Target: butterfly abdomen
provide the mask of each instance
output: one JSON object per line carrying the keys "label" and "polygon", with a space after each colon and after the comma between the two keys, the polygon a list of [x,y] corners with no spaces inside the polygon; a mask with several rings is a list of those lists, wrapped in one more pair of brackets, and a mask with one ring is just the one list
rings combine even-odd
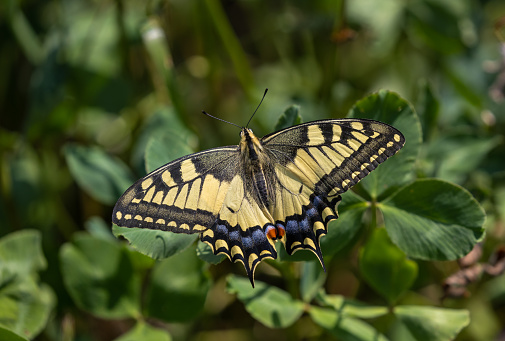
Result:
{"label": "butterfly abdomen", "polygon": [[267,155],[259,139],[254,135],[250,129],[244,128],[241,133],[241,140],[240,145],[242,164],[246,178],[245,189],[255,200],[257,202],[263,205],[263,207],[269,208],[274,201],[275,175],[272,169],[272,161],[269,155]]}

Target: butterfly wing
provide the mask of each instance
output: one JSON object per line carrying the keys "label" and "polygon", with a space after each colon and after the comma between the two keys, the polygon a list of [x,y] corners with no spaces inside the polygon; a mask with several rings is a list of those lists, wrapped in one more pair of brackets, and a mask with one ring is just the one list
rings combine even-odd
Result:
{"label": "butterfly wing", "polygon": [[271,213],[277,225],[285,229],[285,236],[282,240],[289,255],[300,249],[309,249],[316,254],[324,267],[319,241],[320,237],[327,233],[327,224],[338,217],[336,207],[341,199],[341,195],[389,157],[395,154],[405,143],[404,136],[395,128],[377,121],[357,119],[315,121],[288,128],[263,137],[262,142],[275,162],[275,175],[279,183]]}
{"label": "butterfly wing", "polygon": [[257,203],[244,184],[244,178],[245,174],[242,172],[236,175],[231,182],[229,189],[215,223],[212,227],[201,234],[201,240],[209,244],[215,254],[226,254],[231,261],[235,262],[240,261],[244,266],[253,287],[254,287],[254,271],[259,262],[266,258],[274,259],[278,256],[275,249],[274,242],[266,237],[265,229],[272,225],[269,213]]}
{"label": "butterfly wing", "polygon": [[122,196],[115,205],[113,213],[113,222],[120,226],[156,229],[181,233],[200,233],[201,240],[209,244],[215,254],[225,254],[234,262],[239,261],[243,264],[252,284],[255,267],[264,258],[276,258],[277,254],[272,241],[267,239],[262,228],[268,224],[268,213],[257,204],[244,186],[244,172],[240,166],[238,146],[211,149],[180,158],[152,172],[132,185]]}
{"label": "butterfly wing", "polygon": [[182,157],[157,169],[136,182],[123,194],[116,204],[113,211],[113,222],[119,226],[148,228],[183,233],[195,233],[205,231],[215,222],[231,183],[237,171],[239,153],[236,146],[229,146],[212,149]]}

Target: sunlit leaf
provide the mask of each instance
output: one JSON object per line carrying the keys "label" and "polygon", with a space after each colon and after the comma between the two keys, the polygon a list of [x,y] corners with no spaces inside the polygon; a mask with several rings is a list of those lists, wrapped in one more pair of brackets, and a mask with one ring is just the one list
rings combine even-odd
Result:
{"label": "sunlit leaf", "polygon": [[463,188],[445,181],[424,178],[402,188],[392,196],[380,204],[379,208],[383,213],[386,228],[391,239],[401,250],[411,257],[428,260],[453,260],[461,257],[470,252],[476,242],[482,238],[484,234],[483,224],[485,219],[485,214],[482,208],[472,196]]}
{"label": "sunlit leaf", "polygon": [[370,319],[379,317],[385,315],[389,313],[388,307],[384,306],[379,306],[371,305],[351,299],[346,298],[340,295],[335,295],[319,294],[318,299],[322,304],[326,306],[330,306],[336,311],[343,316],[347,316],[365,319]]}
{"label": "sunlit leaf", "polygon": [[44,284],[39,285],[30,277],[20,278],[16,276],[6,278],[7,272],[3,269],[0,273],[0,285],[2,289],[0,296],[0,305],[2,309],[0,313],[0,325],[28,338],[32,338],[41,332],[45,327],[56,302],[56,297],[51,288]]}
{"label": "sunlit leaf", "polygon": [[137,341],[141,340],[158,341],[168,341],[172,340],[171,336],[166,330],[155,328],[144,322],[138,322],[132,329],[118,338],[115,339],[115,341]]}
{"label": "sunlit leaf", "polygon": [[121,236],[128,240],[133,248],[139,252],[155,259],[164,259],[182,251],[194,242],[198,238],[198,234],[177,234],[172,232],[166,231],[138,228],[119,227],[118,225],[113,225],[113,234],[117,237]]}
{"label": "sunlit leaf", "polygon": [[360,320],[350,317],[343,316],[337,311],[327,308],[323,308],[312,306],[309,311],[309,313],[314,322],[329,331],[332,335],[340,340],[365,341],[373,340],[380,341],[385,341],[389,340],[370,325]]}
{"label": "sunlit leaf", "polygon": [[266,326],[272,328],[284,328],[289,326],[296,322],[302,314],[304,306],[302,302],[294,299],[289,293],[260,281],[255,281],[255,288],[252,288],[248,279],[235,276],[228,276],[228,293],[237,294],[238,299],[244,304],[246,309],[251,315],[254,318]]}
{"label": "sunlit leaf", "polygon": [[470,313],[466,310],[461,310],[424,306],[398,306],[394,308],[394,314],[407,328],[417,341],[431,340],[436,341],[440,341],[453,340],[463,328],[467,326],[470,322]]}
{"label": "sunlit leaf", "polygon": [[0,327],[0,340],[7,341],[28,341],[28,338],[26,338],[8,329],[1,326]]}

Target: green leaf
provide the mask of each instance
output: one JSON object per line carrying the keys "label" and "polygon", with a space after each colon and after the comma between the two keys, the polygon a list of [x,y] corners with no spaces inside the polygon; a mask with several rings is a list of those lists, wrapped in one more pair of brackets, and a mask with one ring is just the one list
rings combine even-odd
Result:
{"label": "green leaf", "polygon": [[102,217],[96,216],[91,216],[85,223],[85,229],[92,235],[98,238],[106,239],[111,240],[115,240],[112,234],[110,229],[110,225],[105,222]]}
{"label": "green leaf", "polygon": [[12,233],[0,239],[0,270],[4,272],[6,271],[11,274],[17,274],[21,276],[27,276],[31,273],[45,269],[47,265],[46,260],[42,252],[41,243],[41,235],[40,231],[34,230],[24,230]]}
{"label": "green leaf", "polygon": [[139,172],[150,172],[167,163],[174,160],[179,157],[194,152],[198,142],[197,136],[185,126],[173,108],[168,106],[162,106],[155,110],[142,128],[140,135],[137,139],[132,152],[132,162]]}
{"label": "green leaf", "polygon": [[374,119],[389,124],[393,126],[402,132],[406,140],[406,144],[397,154],[380,166],[361,181],[362,187],[368,192],[371,197],[376,199],[385,192],[408,182],[412,179],[414,166],[420,147],[422,139],[421,126],[418,118],[410,103],[403,99],[395,93],[385,90],[372,94],[357,102],[347,116],[357,118]]}
{"label": "green leaf", "polygon": [[56,304],[56,297],[51,288],[43,284],[39,286],[32,277],[5,276],[7,272],[3,271],[0,274],[0,286],[2,289],[0,295],[0,307],[2,307],[0,314],[0,325],[18,334],[29,338],[33,338],[45,328],[51,312]]}
{"label": "green leaf", "polygon": [[107,154],[101,149],[97,147],[88,147],[71,144],[66,144],[63,150],[70,172],[76,181],[87,193],[98,201],[107,204],[114,204],[123,193],[134,181],[134,179],[128,167],[120,160]]}
{"label": "green leaf", "polygon": [[435,140],[428,146],[427,154],[427,159],[433,163],[434,172],[437,177],[447,181],[462,183],[470,173],[478,167],[486,157],[491,150],[500,144],[503,140],[501,136],[496,136],[492,138],[480,138],[473,136],[444,136]]}
{"label": "green leaf", "polygon": [[339,340],[346,341],[367,341],[371,340],[378,341],[387,341],[388,339],[371,326],[363,321],[349,317],[342,316],[339,312],[331,309],[311,306],[309,311],[308,311],[313,321],[330,332],[334,336]]}
{"label": "green leaf", "polygon": [[276,131],[296,125],[302,123],[302,119],[300,113],[300,106],[298,105],[291,105],[291,106],[284,110],[283,114],[280,116],[275,126],[275,131]]}
{"label": "green leaf", "polygon": [[120,227],[116,225],[113,225],[113,234],[117,237],[121,236],[128,240],[133,248],[139,252],[155,259],[164,259],[176,254],[184,250],[196,240],[198,236],[197,234],[177,234],[172,232],[166,231],[137,228]]}
{"label": "green leaf", "polygon": [[83,233],[77,233],[73,242],[64,244],[60,251],[60,260],[64,283],[67,290],[78,307],[96,316],[103,318],[137,318],[141,315],[140,310],[140,293],[141,279],[140,274],[136,273],[129,253],[125,246],[119,243],[94,237]]}
{"label": "green leaf", "polygon": [[22,336],[6,328],[0,326],[0,340],[7,341],[29,341],[29,339]]}
{"label": "green leaf", "polygon": [[167,131],[167,135],[160,136],[158,135],[152,136],[148,141],[145,153],[146,169],[149,173],[150,172],[180,157],[193,153],[194,151],[190,146],[185,143],[177,136]]}
{"label": "green leaf", "polygon": [[418,268],[415,262],[407,259],[404,253],[389,240],[386,230],[382,228],[375,229],[364,247],[360,251],[359,263],[361,274],[368,284],[386,299],[390,304],[396,301],[398,297],[412,285],[417,275]]}
{"label": "green leaf", "polygon": [[423,80],[420,86],[420,90],[419,99],[416,107],[422,124],[423,137],[423,141],[427,141],[432,135],[436,128],[439,113],[439,109],[440,105],[439,100],[435,96],[433,92],[432,87],[429,82]]}
{"label": "green leaf", "polygon": [[396,245],[410,257],[427,260],[454,260],[467,254],[484,235],[483,225],[485,218],[485,214],[482,208],[468,191],[459,186],[444,181],[432,179],[423,179],[402,188],[392,196],[378,206],[383,213],[386,228],[391,239]]}
{"label": "green leaf", "polygon": [[46,261],[41,249],[41,235],[39,231],[31,230],[25,230],[12,233],[0,239],[0,308],[0,325],[7,328],[16,333],[31,338],[37,335],[46,325],[50,314],[56,302],[56,297],[49,286],[37,284],[37,272],[46,268]]}
{"label": "green leaf", "polygon": [[342,201],[338,206],[339,218],[336,220],[329,223],[328,229],[328,233],[320,239],[322,252],[324,256],[329,256],[334,254],[347,245],[361,230],[363,225],[362,223],[363,215],[369,206],[369,203],[352,191],[348,191],[342,195]]}
{"label": "green leaf", "polygon": [[318,262],[305,262],[302,266],[301,274],[300,287],[300,291],[302,298],[303,302],[308,302],[312,301],[324,284],[326,279],[326,274],[323,270]]}
{"label": "green leaf", "polygon": [[137,341],[141,340],[158,341],[171,341],[172,339],[169,333],[163,329],[155,328],[143,322],[138,322],[132,329],[118,338],[115,339],[115,341]]}
{"label": "green leaf", "polygon": [[198,242],[196,252],[197,256],[204,261],[215,265],[221,263],[224,259],[228,258],[224,255],[215,255],[212,250],[210,246],[206,243],[199,241]]}
{"label": "green leaf", "polygon": [[461,310],[422,306],[398,306],[394,308],[394,314],[407,328],[417,341],[423,341],[427,340],[434,341],[443,341],[455,339],[459,332],[470,323],[470,313],[466,310]]}
{"label": "green leaf", "polygon": [[232,294],[237,294],[238,299],[245,305],[246,310],[250,313],[253,318],[270,328],[284,328],[290,326],[298,320],[304,311],[304,304],[300,301],[293,299],[290,294],[278,288],[269,285],[260,281],[255,281],[255,288],[252,288],[248,279],[231,275],[228,277],[227,288],[228,292]]}
{"label": "green leaf", "polygon": [[318,299],[322,305],[329,306],[343,316],[355,317],[363,319],[370,319],[375,318],[386,315],[389,312],[388,307],[382,306],[376,306],[368,305],[364,303],[354,300],[346,298],[340,295],[328,295],[321,293],[318,297]]}
{"label": "green leaf", "polygon": [[202,262],[196,255],[194,248],[189,248],[184,251],[170,258],[164,260],[158,263],[153,270],[150,284],[147,294],[146,307],[148,315],[165,321],[176,322],[188,321],[194,319],[198,313],[202,310],[210,284],[209,279],[204,276]]}

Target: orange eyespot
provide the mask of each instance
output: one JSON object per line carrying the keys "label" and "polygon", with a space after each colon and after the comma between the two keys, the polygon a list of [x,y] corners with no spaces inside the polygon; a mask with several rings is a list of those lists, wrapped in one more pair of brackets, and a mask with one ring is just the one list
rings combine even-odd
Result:
{"label": "orange eyespot", "polygon": [[269,226],[266,228],[266,234],[268,238],[272,240],[281,239],[285,234],[285,230],[283,226],[278,224],[275,226],[277,227]]}
{"label": "orange eyespot", "polygon": [[266,234],[269,239],[274,240],[277,238],[277,232],[275,228],[270,226],[267,228]]}

